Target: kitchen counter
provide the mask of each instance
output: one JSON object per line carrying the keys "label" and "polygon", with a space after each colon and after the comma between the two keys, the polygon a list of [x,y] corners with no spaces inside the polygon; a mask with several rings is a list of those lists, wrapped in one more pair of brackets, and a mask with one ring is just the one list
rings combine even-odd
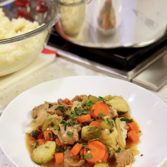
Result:
{"label": "kitchen counter", "polygon": [[[10,86],[2,91],[0,93],[0,97],[1,107],[0,111],[2,112],[5,107],[12,99],[25,90],[32,87],[33,86],[45,81],[51,80],[63,77],[81,75],[107,75],[100,72],[94,71],[93,68],[93,64],[91,69],[88,69],[88,68],[84,66],[70,61],[62,58],[63,57],[57,57],[55,58],[54,58],[46,65],[37,70],[35,70],[31,73],[27,74],[25,77],[21,77],[16,81],[18,82],[13,82],[12,86]],[[15,167],[15,166],[12,162],[8,160],[0,148],[0,167]],[[167,84],[166,86],[162,88],[159,92],[153,92],[156,94],[163,100],[167,103]],[[163,166],[167,167],[167,164]]]}

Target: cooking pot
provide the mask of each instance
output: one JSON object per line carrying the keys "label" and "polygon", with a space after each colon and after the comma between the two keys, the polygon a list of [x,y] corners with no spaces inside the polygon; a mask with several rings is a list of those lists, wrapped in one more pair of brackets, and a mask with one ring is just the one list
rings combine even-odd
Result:
{"label": "cooking pot", "polygon": [[[105,48],[128,47],[142,47],[151,44],[164,35],[165,31],[166,24],[165,17],[163,18],[159,17],[157,20],[157,15],[153,13],[153,11],[162,14],[162,9],[163,3],[157,3],[162,5],[151,4],[151,1],[147,2],[148,1],[126,0],[58,0],[60,18],[56,25],[56,30],[62,37],[71,42],[82,46],[100,48]],[[149,4],[150,2],[150,7],[148,8]],[[166,0],[159,0],[164,1]],[[166,13],[165,12],[164,17]]]}

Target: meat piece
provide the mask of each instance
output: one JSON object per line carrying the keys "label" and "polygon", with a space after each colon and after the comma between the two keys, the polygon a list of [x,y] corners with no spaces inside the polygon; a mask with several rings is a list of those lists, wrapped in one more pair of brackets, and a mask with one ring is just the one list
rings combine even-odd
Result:
{"label": "meat piece", "polygon": [[134,157],[132,151],[129,149],[123,151],[119,153],[117,153],[115,154],[116,164],[117,164],[116,167],[126,167],[126,165],[129,165],[133,163],[134,159]]}
{"label": "meat piece", "polygon": [[65,157],[64,160],[64,167],[79,167],[84,166],[85,160],[81,159],[77,160],[73,159],[70,155],[70,151],[68,149],[66,152],[65,150],[64,157]]}
{"label": "meat piece", "polygon": [[[62,116],[63,116],[63,113],[60,109],[60,105],[56,104],[53,105],[49,108],[47,110],[48,113],[52,115],[57,114],[55,115]],[[63,106],[62,107],[63,109]]]}
{"label": "meat piece", "polygon": [[33,119],[36,119],[40,114],[40,112],[46,112],[49,106],[49,104],[47,103],[43,103],[45,104],[42,104],[33,108],[32,115]]}
{"label": "meat piece", "polygon": [[65,129],[64,125],[60,125],[62,124],[58,125],[60,126],[60,131],[58,136],[60,141],[65,144],[73,144],[77,141],[79,140],[78,129],[78,127],[72,126],[74,127],[70,126],[67,126]]}
{"label": "meat piece", "polygon": [[86,95],[79,95],[81,96],[76,96],[71,100],[74,101],[80,101],[81,102]]}
{"label": "meat piece", "polygon": [[37,118],[40,112],[44,111],[50,114],[50,115],[54,115],[55,114],[59,116],[63,116],[64,109],[65,111],[68,107],[69,106],[61,105],[60,105],[56,103],[50,103],[46,102],[46,103],[40,105],[34,108],[32,113],[32,117],[35,119]]}

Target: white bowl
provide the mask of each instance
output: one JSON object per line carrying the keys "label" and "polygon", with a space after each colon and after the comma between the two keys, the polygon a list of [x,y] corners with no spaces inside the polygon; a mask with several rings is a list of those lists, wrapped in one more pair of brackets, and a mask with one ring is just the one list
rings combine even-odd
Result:
{"label": "white bowl", "polygon": [[0,20],[1,24],[0,31],[0,77],[17,71],[25,67],[31,63],[40,53],[44,46],[47,41],[49,33],[52,27],[55,23],[57,19],[57,1],[53,0],[49,0],[35,1],[31,0],[27,1],[17,0],[10,1],[5,1],[5,3],[0,3],[0,8],[1,6],[2,11],[0,11]]}

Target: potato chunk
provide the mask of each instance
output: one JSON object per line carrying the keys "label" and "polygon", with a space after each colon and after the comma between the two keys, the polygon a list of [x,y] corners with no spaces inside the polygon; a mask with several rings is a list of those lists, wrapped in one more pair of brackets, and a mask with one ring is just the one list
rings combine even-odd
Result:
{"label": "potato chunk", "polygon": [[106,163],[97,163],[99,164],[95,164],[94,167],[108,167],[110,166]]}
{"label": "potato chunk", "polygon": [[32,155],[32,160],[37,163],[40,164],[44,164],[52,160],[53,156],[55,152],[56,146],[55,142],[51,141],[49,141],[44,144],[39,146],[33,150]]}
{"label": "potato chunk", "polygon": [[128,112],[129,111],[129,107],[127,102],[123,97],[119,96],[114,96],[110,101],[109,99],[109,104],[115,109],[120,112]]}

